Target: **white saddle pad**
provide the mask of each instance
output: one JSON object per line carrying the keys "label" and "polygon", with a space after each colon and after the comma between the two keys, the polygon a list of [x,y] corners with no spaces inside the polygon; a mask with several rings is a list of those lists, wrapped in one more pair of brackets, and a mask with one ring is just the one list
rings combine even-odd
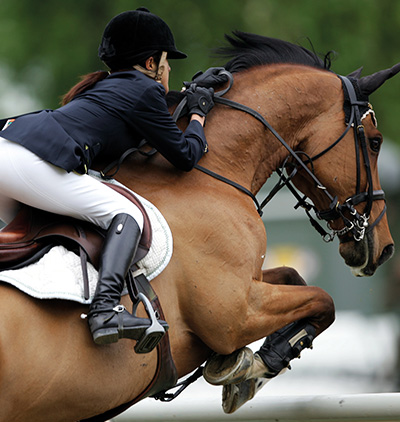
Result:
{"label": "white saddle pad", "polygon": [[[91,303],[97,283],[97,270],[88,262],[89,289],[90,295],[89,301],[84,298],[83,281],[80,259],[77,255],[62,246],[55,246],[37,262],[21,269],[0,271],[0,281],[11,284],[31,296],[40,299],[63,299],[75,301],[84,304]],[[150,281],[160,274],[168,264],[172,256],[173,246],[172,234],[166,221],[158,209],[148,201],[136,194],[144,206],[151,222],[153,233],[152,244],[148,254],[137,264]]]}

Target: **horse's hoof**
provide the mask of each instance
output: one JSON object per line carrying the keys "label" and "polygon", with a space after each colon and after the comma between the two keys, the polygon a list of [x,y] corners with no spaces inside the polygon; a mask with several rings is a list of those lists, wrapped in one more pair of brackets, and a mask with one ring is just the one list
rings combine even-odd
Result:
{"label": "horse's hoof", "polygon": [[249,370],[253,364],[254,360],[253,352],[249,348],[245,347],[238,350],[229,355],[216,355],[208,360],[204,368],[203,375],[206,381],[213,385],[223,385],[239,383],[246,380]]}
{"label": "horse's hoof", "polygon": [[227,385],[223,387],[222,398],[222,405],[224,412],[229,414],[234,412],[242,406],[248,401],[254,398],[254,397],[260,389],[264,387],[264,385],[270,381],[270,379],[264,378],[253,378],[245,381],[238,384],[233,384]]}
{"label": "horse's hoof", "polygon": [[230,414],[234,412],[241,407],[245,403],[253,398],[255,394],[255,386],[258,379],[252,379],[245,381],[238,384],[231,384],[223,386],[222,399],[222,405],[224,413]]}

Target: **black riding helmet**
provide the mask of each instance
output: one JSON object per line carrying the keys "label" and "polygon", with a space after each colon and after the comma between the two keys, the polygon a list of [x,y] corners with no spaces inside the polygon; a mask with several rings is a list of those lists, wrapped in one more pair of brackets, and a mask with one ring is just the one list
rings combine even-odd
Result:
{"label": "black riding helmet", "polygon": [[182,59],[188,56],[176,48],[172,32],[166,23],[159,17],[151,13],[145,8],[140,8],[136,10],[124,12],[114,17],[106,26],[98,52],[99,58],[112,70],[116,70],[126,68],[143,61],[157,52],[167,51],[169,59]]}

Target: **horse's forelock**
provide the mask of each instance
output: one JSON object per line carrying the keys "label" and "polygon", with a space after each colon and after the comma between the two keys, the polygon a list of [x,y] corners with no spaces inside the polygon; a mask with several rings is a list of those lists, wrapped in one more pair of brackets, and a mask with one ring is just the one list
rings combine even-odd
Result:
{"label": "horse's forelock", "polygon": [[227,58],[232,58],[224,66],[227,70],[233,73],[248,69],[255,66],[259,65],[279,63],[286,63],[301,64],[323,69],[329,69],[331,62],[332,52],[327,53],[323,60],[319,57],[317,53],[309,50],[301,46],[277,39],[239,31],[234,31],[233,36],[224,35],[229,44],[216,50],[215,54],[220,57]]}

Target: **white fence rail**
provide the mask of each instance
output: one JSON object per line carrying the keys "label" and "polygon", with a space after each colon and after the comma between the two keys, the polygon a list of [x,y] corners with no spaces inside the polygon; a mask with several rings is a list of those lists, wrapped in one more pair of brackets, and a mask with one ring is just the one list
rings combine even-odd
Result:
{"label": "white fence rail", "polygon": [[196,422],[205,421],[229,421],[298,422],[302,421],[325,422],[346,421],[350,422],[373,421],[384,421],[389,422],[400,421],[400,393],[380,393],[378,394],[325,395],[306,396],[266,397],[262,401],[256,401],[252,404],[248,404],[233,414],[227,415],[213,406],[209,406],[205,400],[181,400],[177,399],[173,407],[169,407],[168,403],[164,403],[162,413],[158,406],[149,406],[141,407],[136,405],[115,420],[119,421],[164,422],[175,421]]}

